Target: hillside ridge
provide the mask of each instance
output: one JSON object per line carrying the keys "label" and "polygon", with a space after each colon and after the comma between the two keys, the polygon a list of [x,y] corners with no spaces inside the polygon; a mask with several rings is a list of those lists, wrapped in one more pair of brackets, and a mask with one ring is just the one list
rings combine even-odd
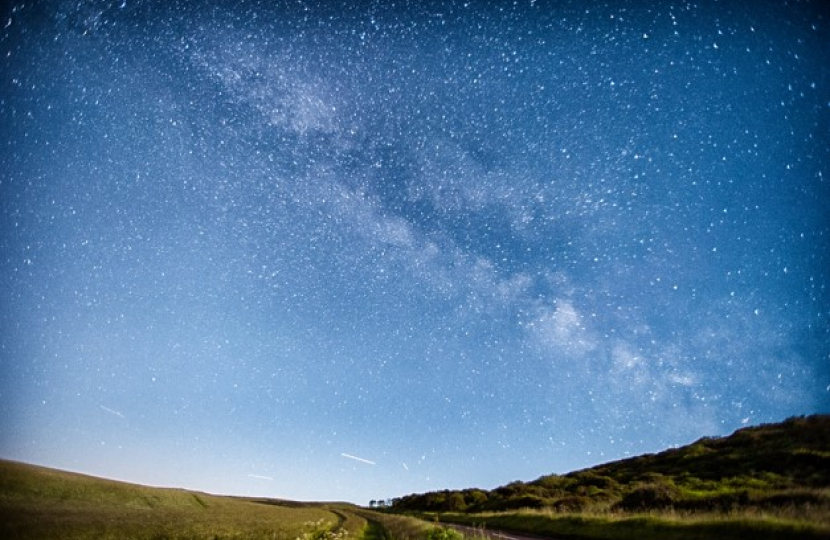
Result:
{"label": "hillside ridge", "polygon": [[560,511],[617,510],[657,510],[669,508],[692,510],[730,510],[748,506],[765,507],[785,505],[827,505],[830,488],[830,415],[791,417],[782,422],[742,428],[725,437],[703,437],[688,445],[610,462],[560,475],[550,474],[528,482],[517,481],[491,490],[476,489],[448,490],[409,495],[392,500],[392,511],[459,512],[501,511],[522,508],[549,508]]}

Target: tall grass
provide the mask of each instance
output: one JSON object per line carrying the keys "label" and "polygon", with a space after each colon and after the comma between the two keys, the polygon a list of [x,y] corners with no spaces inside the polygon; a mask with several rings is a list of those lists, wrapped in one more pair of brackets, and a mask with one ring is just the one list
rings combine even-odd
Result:
{"label": "tall grass", "polygon": [[368,526],[367,519],[354,511],[355,507],[343,504],[329,504],[323,506],[338,516],[339,520],[336,528],[341,529],[346,533],[349,538],[361,538],[365,533]]}
{"label": "tall grass", "polygon": [[566,536],[589,539],[650,540],[690,540],[714,538],[722,540],[747,540],[801,540],[830,538],[830,527],[819,524],[764,516],[747,516],[711,515],[684,516],[665,514],[624,515],[620,514],[591,515],[585,514],[562,514],[535,511],[483,514],[440,514],[441,521],[497,530],[503,530],[542,536]]}
{"label": "tall grass", "polygon": [[391,536],[378,521],[368,521],[361,540],[393,540]]}
{"label": "tall grass", "polygon": [[435,525],[426,521],[412,517],[364,510],[360,510],[359,514],[370,522],[378,523],[382,528],[386,540],[426,540],[431,530],[436,529]]}

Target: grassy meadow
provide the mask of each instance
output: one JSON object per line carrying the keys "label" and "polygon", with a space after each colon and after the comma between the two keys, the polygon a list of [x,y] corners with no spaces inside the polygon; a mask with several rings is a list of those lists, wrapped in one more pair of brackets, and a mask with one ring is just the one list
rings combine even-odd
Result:
{"label": "grassy meadow", "polygon": [[182,490],[145,487],[0,460],[0,538],[27,540],[55,539],[68,540],[106,539],[163,540],[229,539],[296,540],[327,540],[321,532],[345,528],[351,537],[359,538],[366,520],[318,505],[224,497]]}
{"label": "grassy meadow", "polygon": [[219,496],[185,490],[147,487],[19,463],[0,460],[0,539],[31,540],[123,540],[461,540],[434,534],[447,531],[426,521],[410,517],[379,513],[343,503],[306,503],[269,499]]}
{"label": "grassy meadow", "polygon": [[533,510],[474,514],[444,514],[432,517],[446,523],[452,523],[490,530],[506,531],[544,537],[602,540],[700,540],[707,539],[730,540],[808,540],[830,539],[830,526],[817,522],[741,512],[730,514],[706,513],[681,514],[666,512],[654,512],[646,514],[611,513],[603,514],[573,513]]}

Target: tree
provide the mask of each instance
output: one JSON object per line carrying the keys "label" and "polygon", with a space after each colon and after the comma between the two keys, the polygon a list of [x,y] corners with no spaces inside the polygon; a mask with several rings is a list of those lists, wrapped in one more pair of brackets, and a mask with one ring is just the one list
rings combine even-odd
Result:
{"label": "tree", "polygon": [[464,497],[461,493],[457,492],[453,492],[447,497],[445,505],[446,505],[446,510],[452,512],[462,512],[467,509],[467,505],[465,501]]}

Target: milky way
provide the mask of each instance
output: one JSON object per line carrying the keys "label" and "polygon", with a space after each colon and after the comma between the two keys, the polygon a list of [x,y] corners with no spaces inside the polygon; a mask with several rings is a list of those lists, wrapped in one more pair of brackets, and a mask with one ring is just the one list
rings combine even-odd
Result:
{"label": "milky way", "polygon": [[433,489],[494,486],[616,459],[799,414],[830,411],[828,118],[830,113],[828,20],[819,2],[343,2],[175,2],[78,0],[13,4],[3,8],[0,41],[0,205],[0,456],[121,479],[228,493],[360,502]]}

